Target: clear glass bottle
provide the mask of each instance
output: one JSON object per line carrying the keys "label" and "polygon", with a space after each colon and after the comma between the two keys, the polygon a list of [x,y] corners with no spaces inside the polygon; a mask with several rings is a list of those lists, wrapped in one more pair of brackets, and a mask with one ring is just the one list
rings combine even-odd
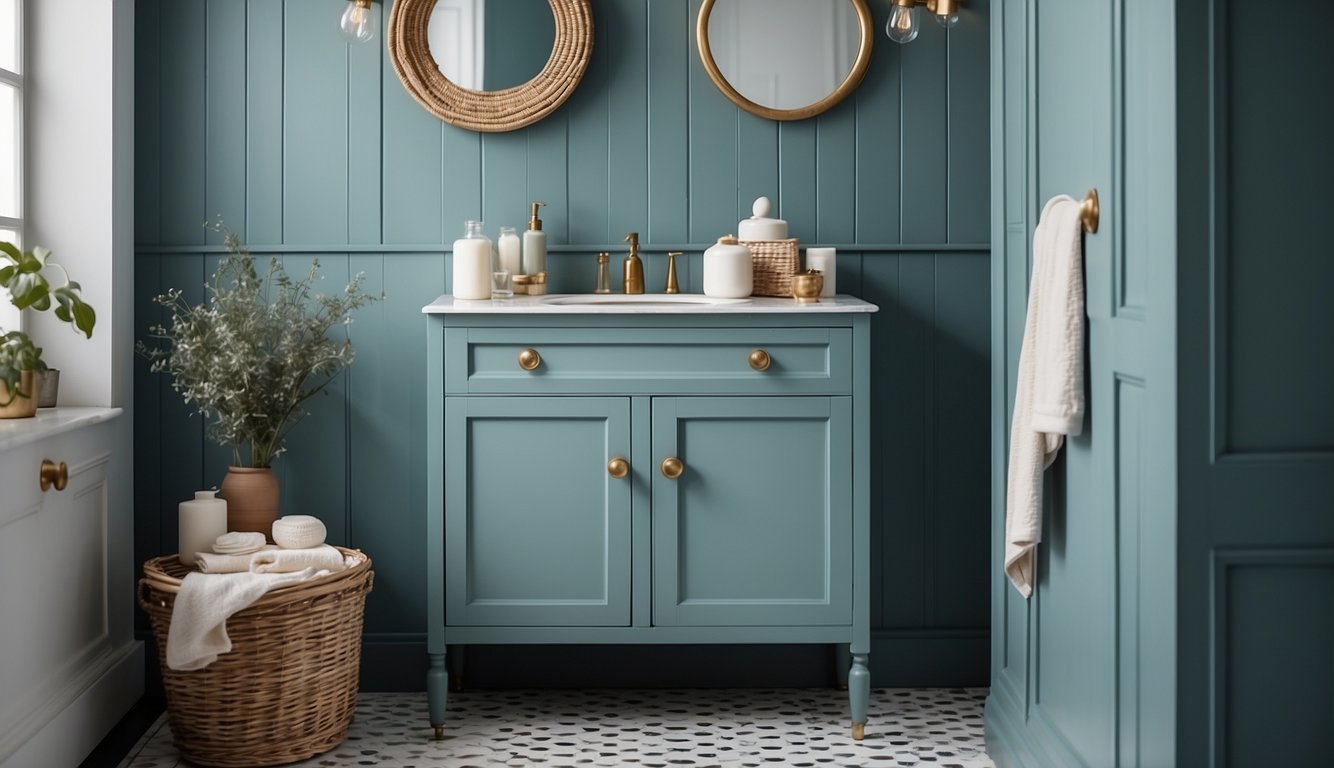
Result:
{"label": "clear glass bottle", "polygon": [[465,225],[465,236],[455,241],[453,247],[452,289],[455,298],[467,300],[490,299],[492,284],[492,241],[484,234],[482,221],[468,220]]}

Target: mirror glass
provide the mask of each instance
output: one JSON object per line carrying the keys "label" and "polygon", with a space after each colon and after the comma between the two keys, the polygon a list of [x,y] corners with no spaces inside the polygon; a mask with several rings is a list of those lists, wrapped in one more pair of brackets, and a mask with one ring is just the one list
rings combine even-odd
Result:
{"label": "mirror glass", "polygon": [[555,39],[555,18],[548,0],[437,0],[429,20],[427,34],[430,51],[441,73],[459,87],[479,91],[496,91],[525,84],[541,72],[550,57]]}
{"label": "mirror glass", "polygon": [[862,31],[857,9],[850,0],[715,0],[707,21],[709,47],[722,77],[742,96],[760,106],[776,110],[796,110],[819,102],[835,92],[852,71],[861,47]]}

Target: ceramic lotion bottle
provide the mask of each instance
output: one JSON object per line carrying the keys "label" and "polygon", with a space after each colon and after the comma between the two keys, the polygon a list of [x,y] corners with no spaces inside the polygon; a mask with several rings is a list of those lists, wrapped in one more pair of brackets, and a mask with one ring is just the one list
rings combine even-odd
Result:
{"label": "ceramic lotion bottle", "polygon": [[531,217],[527,229],[523,235],[523,249],[522,258],[524,274],[533,275],[546,271],[547,239],[546,233],[542,229],[542,222],[539,216],[539,207],[547,204],[535,200],[531,205]]}
{"label": "ceramic lotion bottle", "polygon": [[195,492],[195,499],[179,503],[178,550],[181,563],[193,567],[197,563],[196,552],[212,552],[215,540],[227,532],[227,504],[225,500],[217,498],[214,490]]}
{"label": "ceramic lotion bottle", "polygon": [[466,222],[466,232],[464,237],[455,241],[453,245],[453,269],[452,274],[453,292],[454,298],[468,300],[489,299],[491,295],[491,241],[483,232],[483,222],[470,220]]}

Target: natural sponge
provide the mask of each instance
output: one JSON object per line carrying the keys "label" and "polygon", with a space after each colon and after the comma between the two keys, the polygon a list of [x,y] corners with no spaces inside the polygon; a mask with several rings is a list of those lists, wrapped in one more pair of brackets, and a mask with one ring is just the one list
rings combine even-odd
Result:
{"label": "natural sponge", "polygon": [[272,528],[272,536],[275,543],[281,547],[291,549],[302,549],[320,546],[325,543],[327,535],[326,525],[317,518],[307,515],[289,515],[274,521]]}

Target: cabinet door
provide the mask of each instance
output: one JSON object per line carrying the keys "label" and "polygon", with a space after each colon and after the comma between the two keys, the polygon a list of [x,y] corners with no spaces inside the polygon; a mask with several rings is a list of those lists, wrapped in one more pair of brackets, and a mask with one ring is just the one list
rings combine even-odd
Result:
{"label": "cabinet door", "polygon": [[446,623],[453,625],[545,626],[620,626],[629,624],[631,476],[615,478],[608,473],[608,460],[617,456],[630,457],[630,410],[628,398],[450,397],[445,404],[445,535]]}
{"label": "cabinet door", "polygon": [[[654,623],[658,625],[845,625],[851,623],[851,407],[849,397],[654,398],[652,409],[652,462]],[[665,477],[661,464],[667,457],[678,457],[684,468],[677,480]]]}

